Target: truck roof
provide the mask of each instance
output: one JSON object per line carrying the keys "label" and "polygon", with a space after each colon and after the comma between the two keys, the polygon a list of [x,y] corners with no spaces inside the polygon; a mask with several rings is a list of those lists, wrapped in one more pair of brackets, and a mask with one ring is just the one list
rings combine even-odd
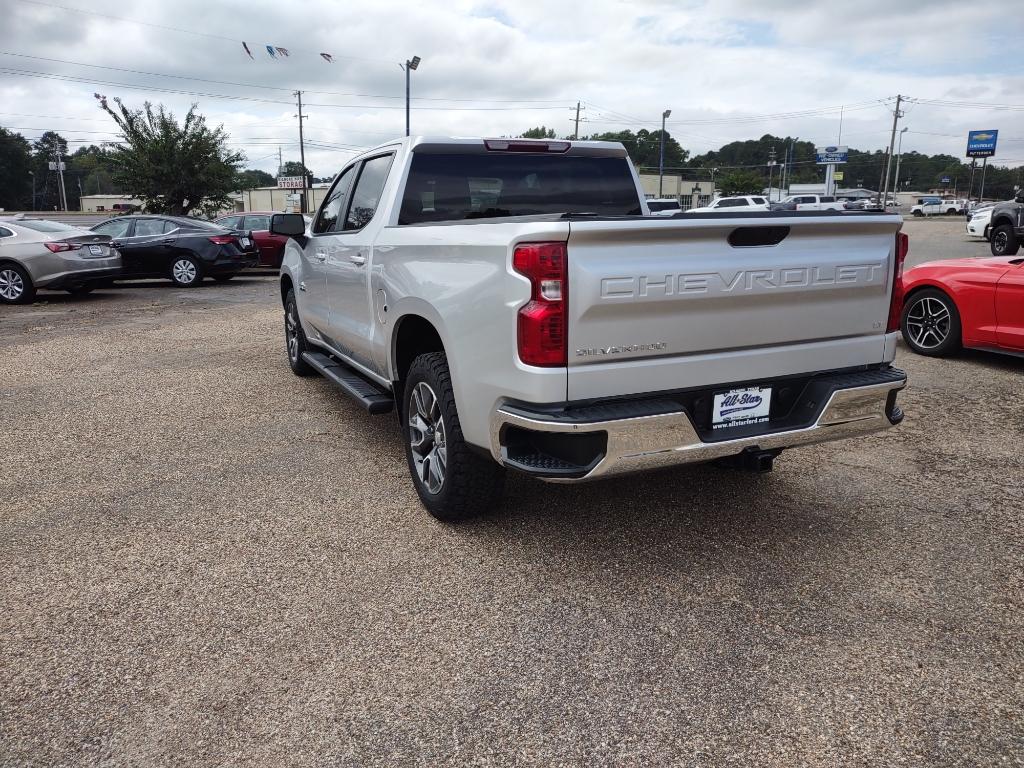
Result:
{"label": "truck roof", "polygon": [[538,152],[572,155],[618,157],[627,157],[626,149],[620,142],[584,141],[561,139],[528,139],[501,137],[459,137],[423,135],[419,136],[400,137],[364,151],[361,155],[370,154],[383,149],[399,146],[410,147],[413,152],[434,153],[454,152],[467,154],[491,152],[531,152],[531,145],[535,145]]}

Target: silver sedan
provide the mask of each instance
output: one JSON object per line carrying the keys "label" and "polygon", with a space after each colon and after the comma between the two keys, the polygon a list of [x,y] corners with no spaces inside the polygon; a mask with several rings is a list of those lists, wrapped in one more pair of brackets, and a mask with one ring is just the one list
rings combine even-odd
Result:
{"label": "silver sedan", "polygon": [[122,266],[120,253],[111,246],[111,237],[53,221],[22,218],[0,218],[0,304],[18,304],[31,303],[38,289],[65,290],[73,294],[85,294],[98,285],[120,275]]}

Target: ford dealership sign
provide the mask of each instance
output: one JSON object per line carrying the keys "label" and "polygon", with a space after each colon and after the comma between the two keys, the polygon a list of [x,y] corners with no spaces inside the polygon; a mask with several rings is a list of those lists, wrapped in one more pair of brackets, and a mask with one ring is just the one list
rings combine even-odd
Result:
{"label": "ford dealership sign", "polygon": [[831,164],[846,163],[848,159],[848,150],[847,146],[828,146],[824,147],[815,147],[816,164]]}

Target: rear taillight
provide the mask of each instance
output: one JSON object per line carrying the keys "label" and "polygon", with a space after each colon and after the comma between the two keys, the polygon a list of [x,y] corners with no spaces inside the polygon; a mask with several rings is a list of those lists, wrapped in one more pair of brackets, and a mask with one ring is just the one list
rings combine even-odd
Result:
{"label": "rear taillight", "polygon": [[908,235],[900,231],[896,236],[893,284],[887,328],[887,332],[894,332],[900,330],[900,318],[902,311],[904,290],[903,285],[903,270],[909,247]]}
{"label": "rear taillight", "polygon": [[80,249],[83,245],[63,242],[47,242],[43,245],[50,251],[54,253],[76,250]]}
{"label": "rear taillight", "polygon": [[545,242],[541,243],[524,243],[516,246],[513,255],[513,268],[531,281],[531,300],[519,310],[517,324],[518,352],[520,360],[525,364],[544,367],[562,367],[567,365],[567,250],[565,242]]}
{"label": "rear taillight", "polygon": [[215,236],[211,236],[208,238],[210,242],[220,245],[224,245],[229,244],[236,241],[235,236],[231,235],[219,235]]}

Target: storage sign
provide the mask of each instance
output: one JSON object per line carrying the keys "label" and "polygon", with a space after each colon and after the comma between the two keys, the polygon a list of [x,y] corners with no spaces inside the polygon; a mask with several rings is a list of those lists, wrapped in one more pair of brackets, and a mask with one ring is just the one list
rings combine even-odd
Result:
{"label": "storage sign", "polygon": [[846,163],[848,160],[848,146],[827,146],[825,147],[815,147],[816,164],[833,164]]}
{"label": "storage sign", "polygon": [[995,154],[998,134],[998,130],[969,131],[966,154],[967,157],[990,157]]}
{"label": "storage sign", "polygon": [[294,176],[290,177],[277,177],[277,186],[280,188],[295,189],[304,189],[304,178],[301,176]]}

